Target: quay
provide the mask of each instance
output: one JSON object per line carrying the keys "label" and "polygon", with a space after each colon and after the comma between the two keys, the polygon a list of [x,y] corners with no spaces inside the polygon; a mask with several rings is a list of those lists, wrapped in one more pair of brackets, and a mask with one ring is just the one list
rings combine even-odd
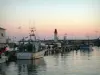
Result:
{"label": "quay", "polygon": [[64,45],[66,46],[52,48],[47,48],[47,52],[46,50],[45,55],[49,55],[54,54],[67,52],[74,50],[79,50],[79,46],[73,45]]}

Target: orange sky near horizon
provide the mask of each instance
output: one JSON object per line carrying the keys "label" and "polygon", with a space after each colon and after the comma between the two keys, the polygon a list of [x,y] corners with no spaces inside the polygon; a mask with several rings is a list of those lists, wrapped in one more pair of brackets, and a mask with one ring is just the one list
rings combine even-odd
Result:
{"label": "orange sky near horizon", "polygon": [[[38,0],[40,1],[32,0],[14,0],[16,1],[10,0],[8,1],[7,0],[1,1],[0,2],[0,11],[1,9],[0,16],[0,23],[1,27],[3,27],[7,29],[7,36],[16,36],[18,37],[23,36],[27,36],[29,32],[29,28],[32,27],[36,27],[37,32],[41,39],[45,39],[44,38],[48,39],[53,38],[53,34],[55,27],[58,31],[59,37],[65,36],[64,35],[66,32],[70,38],[74,36],[81,38],[85,38],[86,35],[88,35],[93,38],[97,35],[96,34],[95,31],[99,31],[100,29],[100,18],[99,11],[100,13],[99,7],[100,7],[99,3],[100,1],[98,0],[88,0],[90,1],[84,0],[65,0],[67,1],[63,0]],[[21,29],[19,29],[17,28],[21,26]]]}

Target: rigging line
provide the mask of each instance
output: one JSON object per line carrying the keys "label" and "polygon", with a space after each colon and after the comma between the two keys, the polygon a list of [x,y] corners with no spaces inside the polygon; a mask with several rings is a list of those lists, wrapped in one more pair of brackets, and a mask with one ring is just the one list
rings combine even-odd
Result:
{"label": "rigging line", "polygon": [[37,40],[38,39],[40,39],[38,32],[36,28],[36,23],[37,22],[33,21],[34,28],[36,31]]}
{"label": "rigging line", "polygon": [[33,32],[36,34],[36,38],[39,39],[40,39],[38,33],[38,32],[35,25],[36,25],[35,22],[36,21],[33,21],[33,25],[31,25],[31,21],[29,21],[29,31],[32,29],[36,31],[37,32]]}

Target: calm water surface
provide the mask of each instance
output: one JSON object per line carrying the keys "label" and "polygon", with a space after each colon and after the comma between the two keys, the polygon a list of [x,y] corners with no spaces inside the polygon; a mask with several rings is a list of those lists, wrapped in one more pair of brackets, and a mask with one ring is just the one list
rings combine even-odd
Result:
{"label": "calm water surface", "polygon": [[31,61],[33,60],[19,60],[15,63],[16,62],[11,62],[8,64],[5,63],[1,64],[0,65],[0,74],[3,75],[100,75],[100,48],[96,47],[93,47],[93,50],[87,51],[82,51],[82,50],[67,52],[63,54],[59,54],[47,56],[43,57],[45,58],[38,59]]}

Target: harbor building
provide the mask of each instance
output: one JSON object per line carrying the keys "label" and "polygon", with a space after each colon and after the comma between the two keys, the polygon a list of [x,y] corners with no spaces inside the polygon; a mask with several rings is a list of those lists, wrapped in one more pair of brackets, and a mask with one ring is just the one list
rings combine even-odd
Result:
{"label": "harbor building", "polygon": [[4,46],[6,43],[6,31],[5,33],[6,29],[0,27],[0,48]]}

